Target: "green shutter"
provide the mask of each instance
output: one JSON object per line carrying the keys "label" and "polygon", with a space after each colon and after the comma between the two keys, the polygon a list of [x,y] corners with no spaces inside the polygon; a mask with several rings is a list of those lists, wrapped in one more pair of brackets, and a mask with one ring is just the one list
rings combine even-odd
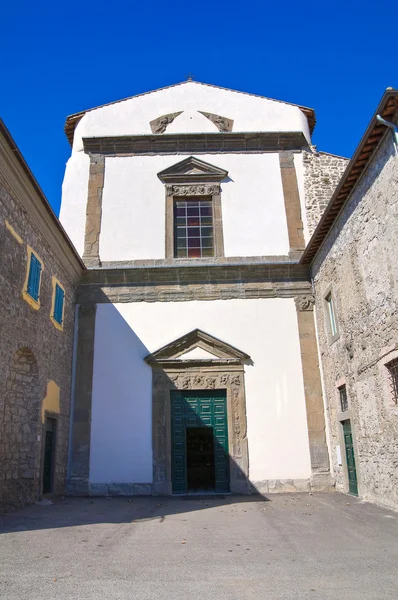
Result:
{"label": "green shutter", "polygon": [[55,289],[54,312],[54,320],[58,322],[61,326],[63,319],[63,314],[64,296],[64,292],[62,288],[57,284],[56,285]]}
{"label": "green shutter", "polygon": [[30,264],[28,282],[27,288],[27,292],[34,300],[38,301],[39,296],[40,278],[42,266],[40,262],[34,254],[32,253],[30,257]]}

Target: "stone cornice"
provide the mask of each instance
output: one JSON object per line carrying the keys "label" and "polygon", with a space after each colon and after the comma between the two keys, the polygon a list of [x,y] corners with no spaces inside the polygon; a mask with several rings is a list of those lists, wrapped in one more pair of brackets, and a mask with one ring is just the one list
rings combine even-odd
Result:
{"label": "stone cornice", "polygon": [[198,154],[202,152],[207,153],[244,153],[277,152],[284,150],[300,150],[308,147],[308,143],[302,132],[245,132],[241,133],[225,132],[217,133],[187,134],[138,135],[126,136],[83,138],[84,151],[89,154],[99,154],[109,156],[149,155],[160,154]]}
{"label": "stone cornice", "polygon": [[187,267],[175,266],[105,269],[91,269],[85,272],[77,293],[77,303],[136,302],[207,300],[241,298],[241,299],[256,298],[294,297],[311,294],[311,286],[308,269],[296,263],[248,264],[227,264],[199,265]]}

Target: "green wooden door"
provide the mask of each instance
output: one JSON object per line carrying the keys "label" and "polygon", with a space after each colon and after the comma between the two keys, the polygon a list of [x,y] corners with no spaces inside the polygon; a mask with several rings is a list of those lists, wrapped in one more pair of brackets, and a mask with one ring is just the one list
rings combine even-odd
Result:
{"label": "green wooden door", "polygon": [[225,390],[207,392],[172,392],[171,399],[172,464],[172,493],[184,493],[188,492],[187,481],[187,428],[194,428],[209,427],[213,429],[214,450],[215,492],[229,492],[229,463],[228,440],[228,428]]}
{"label": "green wooden door", "polygon": [[358,495],[357,476],[356,471],[354,450],[350,419],[345,421],[343,421],[343,428],[345,448],[349,487],[349,493],[354,495]]}

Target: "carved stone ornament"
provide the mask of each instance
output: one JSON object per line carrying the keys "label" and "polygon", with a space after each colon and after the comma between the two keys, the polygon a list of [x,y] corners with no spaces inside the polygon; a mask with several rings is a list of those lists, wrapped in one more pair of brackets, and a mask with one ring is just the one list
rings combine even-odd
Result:
{"label": "carved stone ornament", "polygon": [[231,132],[233,127],[233,120],[222,116],[206,112],[198,111],[199,112],[216,125],[217,129],[221,132]]}
{"label": "carved stone ornament", "polygon": [[179,116],[183,111],[178,112],[164,115],[163,115],[152,121],[150,123],[151,130],[153,134],[161,134],[165,132],[169,124],[171,124],[177,116]]}
{"label": "carved stone ornament", "polygon": [[313,295],[307,295],[305,296],[296,296],[295,299],[296,309],[300,311],[309,311],[313,310],[315,299]]}
{"label": "carved stone ornament", "polygon": [[219,184],[212,184],[204,185],[201,184],[197,185],[166,185],[166,192],[168,196],[186,196],[207,195],[205,196],[220,194],[220,188]]}

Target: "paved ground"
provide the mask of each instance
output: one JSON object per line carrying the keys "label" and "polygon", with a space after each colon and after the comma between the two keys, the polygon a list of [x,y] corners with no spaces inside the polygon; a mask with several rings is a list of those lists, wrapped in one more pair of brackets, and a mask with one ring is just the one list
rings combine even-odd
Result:
{"label": "paved ground", "polygon": [[65,499],[51,506],[33,506],[0,517],[0,599],[5,600],[81,600],[119,599],[162,600],[287,599],[392,600],[398,597],[398,514],[337,494],[271,495],[268,502],[260,497],[230,497],[211,499],[149,498]]}

